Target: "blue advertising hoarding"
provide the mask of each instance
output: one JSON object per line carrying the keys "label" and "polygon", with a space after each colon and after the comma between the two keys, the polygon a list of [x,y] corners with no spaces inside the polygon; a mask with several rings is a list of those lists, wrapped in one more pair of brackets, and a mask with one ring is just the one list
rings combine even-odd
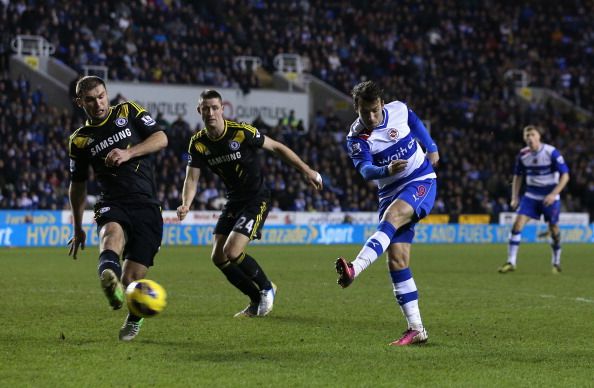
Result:
{"label": "blue advertising hoarding", "polygon": [[[262,239],[254,242],[256,244],[362,244],[376,229],[376,225],[320,224],[316,225],[277,225],[265,226],[262,232]],[[492,224],[480,225],[469,225],[447,224],[440,225],[420,224],[416,227],[415,243],[506,243],[510,227]],[[0,228],[0,247],[36,247],[65,246],[72,235],[72,226],[67,224],[2,224]],[[212,243],[214,225],[189,225],[169,224],[164,227],[163,245],[208,245]],[[594,224],[589,225],[561,225],[563,243],[594,243]],[[537,225],[526,225],[522,235],[522,242],[532,242],[547,241],[546,237],[537,236],[546,229]],[[99,244],[94,225],[85,225],[84,228],[87,233],[87,245],[91,246]]]}

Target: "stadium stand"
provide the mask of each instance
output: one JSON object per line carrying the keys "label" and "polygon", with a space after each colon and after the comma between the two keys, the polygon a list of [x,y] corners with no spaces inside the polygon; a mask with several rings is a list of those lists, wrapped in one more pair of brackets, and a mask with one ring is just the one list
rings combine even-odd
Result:
{"label": "stadium stand", "polygon": [[[481,213],[496,215],[507,208],[513,159],[522,144],[520,128],[529,123],[540,124],[549,130],[544,139],[554,144],[564,153],[573,176],[563,197],[564,210],[594,212],[594,152],[592,144],[593,123],[561,111],[553,104],[525,103],[513,97],[514,87],[506,77],[508,70],[519,69],[529,74],[529,84],[552,89],[589,112],[593,110],[594,29],[587,1],[553,2],[464,2],[464,7],[453,8],[448,1],[380,1],[326,2],[321,0],[272,2],[239,0],[190,2],[160,1],[103,2],[88,5],[80,1],[1,3],[0,88],[0,208],[66,208],[67,179],[66,138],[80,123],[80,117],[52,109],[39,91],[25,79],[11,80],[8,76],[9,41],[17,34],[36,34],[44,36],[56,46],[56,57],[81,73],[82,65],[103,65],[109,68],[109,79],[145,82],[195,84],[240,88],[246,92],[260,86],[260,80],[251,70],[238,68],[231,59],[236,55],[259,56],[264,69],[272,73],[275,54],[292,51],[307,59],[312,74],[346,93],[361,79],[374,79],[384,85],[388,98],[406,101],[425,120],[431,123],[432,135],[440,148],[439,197],[433,212],[450,214]],[[287,166],[265,157],[266,169],[278,209],[317,211],[349,210],[376,210],[373,187],[363,182],[354,171],[343,149],[348,125],[322,110],[317,112],[307,133],[287,130],[279,126],[262,130],[298,151],[312,167],[324,173],[327,189],[319,195],[306,187]],[[185,165],[184,152],[192,128],[181,119],[171,123],[161,122],[168,130],[171,146],[157,157],[160,170],[159,195],[166,210],[178,206]],[[207,173],[199,189],[195,208],[210,209],[221,203],[218,179]],[[90,200],[97,194],[91,179]]]}

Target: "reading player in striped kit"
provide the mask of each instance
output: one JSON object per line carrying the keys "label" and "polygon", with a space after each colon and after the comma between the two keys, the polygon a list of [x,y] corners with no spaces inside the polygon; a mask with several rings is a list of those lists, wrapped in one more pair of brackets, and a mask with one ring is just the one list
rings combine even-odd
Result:
{"label": "reading player in striped kit", "polygon": [[[560,261],[561,257],[560,230],[558,225],[560,209],[560,194],[569,181],[569,169],[559,151],[552,145],[541,143],[542,128],[532,125],[524,127],[523,136],[526,146],[521,150],[516,160],[512,185],[511,206],[514,210],[517,206],[517,214],[509,237],[507,262],[499,270],[500,274],[515,271],[522,230],[530,218],[537,219],[543,216],[549,227],[549,231],[552,238],[552,271],[555,275],[561,271]],[[526,188],[524,194],[520,199],[520,190],[524,176],[526,180]]]}
{"label": "reading player in striped kit", "polygon": [[[427,341],[428,336],[421,319],[418,303],[418,294],[416,285],[409,267],[411,246],[416,223],[429,214],[433,206],[436,194],[436,175],[433,168],[439,160],[437,147],[420,119],[403,102],[395,101],[385,104],[382,95],[383,91],[372,81],[366,81],[355,86],[352,92],[354,107],[359,117],[351,126],[347,141],[348,151],[356,169],[366,181],[375,180],[378,186],[380,222],[376,232],[370,237],[352,263],[340,258],[335,262],[339,285],[345,288],[382,254],[387,251],[389,269],[395,297],[407,320],[408,326],[402,337],[389,345],[403,346]],[[428,153],[424,152],[418,141],[424,146]]]}

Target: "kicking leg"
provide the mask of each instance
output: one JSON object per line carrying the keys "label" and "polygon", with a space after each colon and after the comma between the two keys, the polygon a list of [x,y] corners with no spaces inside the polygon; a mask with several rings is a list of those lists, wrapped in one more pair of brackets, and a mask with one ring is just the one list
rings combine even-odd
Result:
{"label": "kicking leg", "polygon": [[98,263],[98,272],[101,286],[105,294],[112,309],[116,310],[122,307],[124,300],[124,290],[121,283],[122,269],[120,263],[120,257],[123,251],[125,243],[125,234],[121,225],[115,222],[109,222],[101,227],[99,234],[100,241],[99,248],[100,253]]}
{"label": "kicking leg", "polygon": [[356,277],[380,257],[386,250],[390,244],[392,238],[396,233],[397,229],[410,222],[414,214],[414,210],[406,201],[396,199],[387,209],[384,214],[376,232],[368,239],[354,260],[350,264],[344,258],[340,258],[335,262],[337,272],[339,276],[337,283],[344,288],[348,287]]}

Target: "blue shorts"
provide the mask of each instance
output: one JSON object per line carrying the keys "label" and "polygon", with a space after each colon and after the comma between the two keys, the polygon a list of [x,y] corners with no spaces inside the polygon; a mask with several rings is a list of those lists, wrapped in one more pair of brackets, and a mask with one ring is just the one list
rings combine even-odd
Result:
{"label": "blue shorts", "polygon": [[436,187],[437,189],[436,179],[427,179],[420,181],[413,181],[408,184],[400,191],[390,198],[386,198],[380,202],[379,209],[379,219],[381,220],[386,209],[397,199],[407,202],[414,210],[413,220],[409,223],[399,228],[390,243],[412,243],[415,233],[414,229],[418,222],[429,214],[434,204],[436,196]]}
{"label": "blue shorts", "polygon": [[517,214],[522,214],[534,219],[540,219],[541,215],[545,215],[544,216],[545,221],[553,225],[558,224],[561,205],[560,200],[557,200],[552,204],[548,206],[544,206],[543,201],[530,198],[522,196],[519,206],[517,210]]}

